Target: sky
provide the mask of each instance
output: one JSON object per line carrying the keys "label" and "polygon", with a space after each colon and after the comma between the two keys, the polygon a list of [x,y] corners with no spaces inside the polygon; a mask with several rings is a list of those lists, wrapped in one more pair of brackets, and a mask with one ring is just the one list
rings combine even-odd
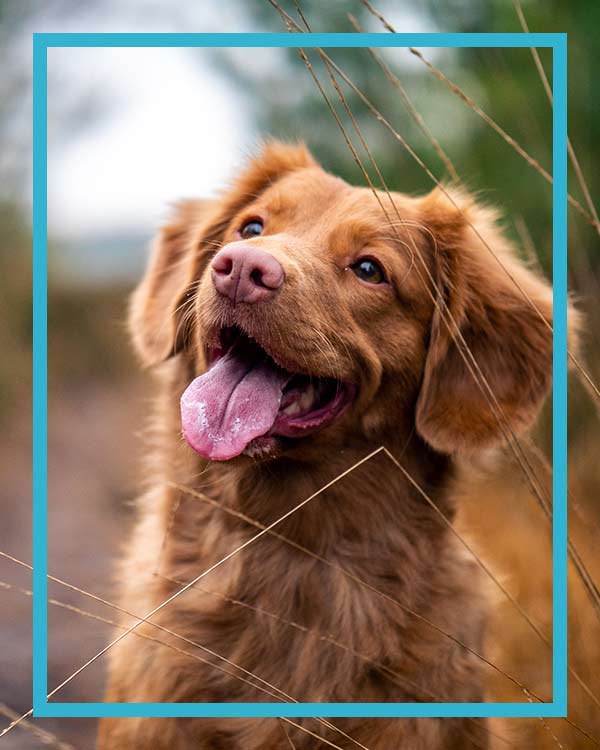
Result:
{"label": "sky", "polygon": [[[219,73],[212,69],[208,54],[195,59],[183,48],[145,49],[61,48],[49,50],[49,140],[49,227],[55,234],[72,237],[80,233],[140,229],[156,225],[164,216],[169,203],[183,197],[211,195],[227,178],[254,136],[252,125],[246,118],[233,90],[224,84]],[[52,93],[61,86],[63,70],[70,70],[70,83],[84,99],[92,88],[100,85],[111,93],[106,113],[99,112],[70,142],[65,142],[60,113],[52,107],[60,98]]]}

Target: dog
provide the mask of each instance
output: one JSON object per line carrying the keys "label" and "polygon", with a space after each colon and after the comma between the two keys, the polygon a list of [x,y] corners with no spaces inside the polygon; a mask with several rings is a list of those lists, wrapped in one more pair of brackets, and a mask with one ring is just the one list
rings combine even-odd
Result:
{"label": "dog", "polygon": [[[485,700],[482,654],[487,604],[479,569],[451,532],[456,461],[507,441],[532,425],[550,389],[552,368],[552,291],[548,283],[520,261],[498,227],[496,212],[455,187],[439,188],[421,198],[355,187],[323,170],[303,145],[270,141],[241,169],[228,189],[216,199],[183,201],[158,235],[145,276],[131,298],[130,330],[142,363],[157,370],[159,388],[147,451],[147,487],[120,572],[122,607],[140,617],[160,609],[110,650],[107,702],[477,702]],[[345,719],[107,718],[100,722],[98,750],[253,750],[337,748],[466,750],[491,747],[491,734],[485,719]]]}

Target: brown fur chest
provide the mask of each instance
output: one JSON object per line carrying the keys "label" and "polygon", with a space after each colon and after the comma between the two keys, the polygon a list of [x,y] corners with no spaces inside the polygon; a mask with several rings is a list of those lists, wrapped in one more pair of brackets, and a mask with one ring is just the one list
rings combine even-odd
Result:
{"label": "brown fur chest", "polygon": [[[448,595],[448,580],[465,579],[456,575],[457,570],[469,566],[420,504],[413,508],[408,498],[403,512],[396,512],[391,520],[374,504],[372,524],[363,523],[362,532],[348,527],[330,543],[323,543],[323,533],[312,540],[297,530],[318,529],[318,519],[339,502],[339,497],[327,496],[301,520],[280,524],[201,580],[171,604],[159,621],[207,649],[202,656],[213,666],[180,664],[186,675],[184,692],[176,700],[201,701],[259,701],[280,699],[307,702],[432,700],[431,684],[435,684],[447,700],[458,699],[453,669],[447,669],[443,680],[430,681],[441,660],[458,665],[469,662],[456,642],[471,636],[472,624],[460,620],[472,605],[473,594],[455,583],[451,599]],[[155,584],[157,603],[259,533],[260,528],[232,515],[191,496],[176,499],[178,506],[164,550],[159,579]],[[430,523],[435,533],[424,536],[415,525]],[[423,621],[429,619],[437,625],[434,629]],[[451,638],[441,634],[439,628],[450,632]]]}

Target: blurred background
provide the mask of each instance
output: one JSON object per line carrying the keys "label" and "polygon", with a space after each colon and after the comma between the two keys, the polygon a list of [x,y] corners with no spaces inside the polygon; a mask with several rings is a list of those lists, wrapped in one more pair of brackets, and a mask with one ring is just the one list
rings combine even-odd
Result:
{"label": "blurred background", "polygon": [[[223,186],[240,161],[265,135],[304,139],[326,168],[358,184],[365,182],[311,77],[294,50],[244,49],[90,49],[48,50],[49,321],[49,571],[59,578],[109,600],[113,597],[113,564],[125,540],[141,471],[140,429],[148,409],[152,383],[132,357],[124,326],[126,298],[142,272],[148,243],[175,199],[210,195]],[[164,4],[156,0],[51,0],[0,0],[0,389],[1,550],[29,564],[31,557],[30,478],[31,414],[31,33],[44,31],[286,31],[280,17],[267,0]],[[552,277],[552,186],[407,49],[381,52],[464,183],[502,211],[507,231],[528,259]],[[460,521],[463,532],[548,640],[551,633],[551,553],[549,527],[520,473],[507,455],[483,469],[470,466]],[[552,166],[551,107],[529,49],[422,50],[425,57],[450,78],[549,172]],[[599,195],[600,120],[595,73],[600,4],[585,0],[523,0],[523,10],[532,31],[569,33],[569,133],[592,197]],[[586,748],[600,745],[600,620],[578,578],[570,571],[570,649],[569,716],[584,732],[561,720],[508,721],[497,731],[521,748]],[[599,400],[574,372],[569,392],[570,536],[593,578],[600,579],[596,541],[600,529]],[[30,577],[27,568],[0,557],[0,727],[30,708]],[[61,585],[51,582],[49,621],[48,687],[54,687],[109,641],[111,625],[88,615],[113,620],[115,611]],[[517,12],[509,0],[425,0],[421,3],[381,0],[376,7],[398,31],[522,31]],[[496,605],[487,648],[492,660],[546,700],[551,698],[551,654],[547,645],[512,605],[495,590]],[[600,261],[598,232],[576,209],[569,208],[569,273],[571,290],[586,319],[582,361],[593,383],[600,383]],[[451,179],[452,172],[411,117],[399,93],[366,50],[337,50],[330,55],[395,127],[439,179]],[[346,86],[345,93],[390,188],[411,193],[430,191],[433,181]],[[25,722],[1,739],[4,748],[93,747],[95,721],[63,719]],[[349,11],[365,31],[385,30],[359,0],[300,0],[301,7],[314,31],[353,31]],[[101,701],[104,673],[101,659],[56,695],[64,701]],[[495,672],[489,672],[490,700],[527,700],[521,692]],[[551,460],[551,413],[547,408],[533,437],[542,454]],[[569,191],[590,212],[580,186],[570,166]],[[550,80],[552,61],[548,50],[538,51]],[[315,70],[325,85],[328,76],[314,54]],[[538,454],[530,459],[550,487]],[[299,22],[293,1],[282,6]]]}

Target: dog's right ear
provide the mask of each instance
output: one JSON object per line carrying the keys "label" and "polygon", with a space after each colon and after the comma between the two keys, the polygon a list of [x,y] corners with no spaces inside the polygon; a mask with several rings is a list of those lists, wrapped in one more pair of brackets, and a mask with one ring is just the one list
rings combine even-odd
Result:
{"label": "dog's right ear", "polygon": [[143,363],[148,366],[159,363],[171,356],[182,348],[185,332],[184,310],[186,294],[194,278],[195,266],[193,247],[198,227],[214,209],[215,202],[207,200],[189,200],[178,203],[171,220],[157,233],[144,277],[131,297],[129,311],[129,325],[134,345]]}
{"label": "dog's right ear", "polygon": [[[435,240],[434,264],[436,307],[434,311],[422,385],[416,408],[416,427],[420,435],[437,451],[448,454],[470,453],[499,444],[530,428],[551,388],[553,347],[552,327],[553,315],[552,289],[550,284],[520,261],[498,227],[494,211],[479,205],[467,195],[456,191],[453,198],[437,189],[423,200],[423,214]],[[571,309],[570,346],[576,347],[577,313]]]}

